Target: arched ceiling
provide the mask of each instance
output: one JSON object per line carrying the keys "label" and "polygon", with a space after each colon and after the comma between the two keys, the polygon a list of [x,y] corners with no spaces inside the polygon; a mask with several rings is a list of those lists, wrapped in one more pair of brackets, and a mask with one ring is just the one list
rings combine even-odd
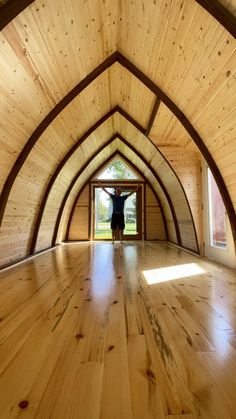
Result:
{"label": "arched ceiling", "polygon": [[[169,239],[175,243],[179,243],[179,238],[183,237],[184,242],[184,231],[182,236],[180,234],[180,227],[177,220],[175,208],[168,194],[165,193],[165,187],[162,183],[160,178],[156,175],[155,171],[148,163],[143,156],[139,156],[136,151],[131,142],[127,141],[118,134],[115,135],[102,146],[91,157],[85,167],[81,168],[75,176],[64,196],[57,214],[57,219],[53,232],[52,245],[56,244],[56,238],[60,239],[65,236],[65,233],[68,221],[68,217],[74,202],[77,197],[78,193],[89,179],[93,177],[94,175],[105,162],[118,153],[125,157],[134,164],[134,165],[149,182],[153,188],[158,198],[163,210],[164,219],[167,225],[167,232]],[[193,236],[193,250],[197,252],[198,250],[193,224],[190,221],[190,230]],[[41,229],[46,230],[42,222]],[[50,207],[45,210],[49,211]],[[46,215],[45,222],[48,218]],[[46,243],[42,245],[45,247]]]}
{"label": "arched ceiling", "polygon": [[[40,209],[37,214],[36,221],[32,220],[32,226],[35,225],[31,247],[31,252],[34,252],[37,239],[40,229],[48,232],[48,220],[53,209],[56,217],[60,220],[57,208],[60,208],[59,215],[62,211],[66,201],[78,177],[78,170],[80,175],[84,172],[89,162],[94,168],[95,164],[94,159],[101,150],[106,144],[112,142],[106,136],[111,128],[115,129],[117,133],[111,138],[122,138],[121,134],[128,138],[129,149],[133,149],[132,162],[139,157],[139,168],[141,159],[146,162],[146,164],[160,185],[158,195],[163,195],[162,200],[167,201],[172,213],[177,233],[178,243],[183,245],[180,232],[180,228],[177,219],[181,220],[182,217],[192,223],[192,215],[183,189],[178,179],[164,158],[154,145],[149,140],[149,147],[142,148],[146,137],[131,122],[127,122],[128,131],[122,133],[122,122],[125,116],[120,113],[119,109],[115,108],[114,111],[109,113],[109,118],[103,118],[101,124],[95,128],[93,132],[89,131],[88,135],[84,135],[68,153],[51,177],[50,181],[41,201]],[[31,201],[35,200],[37,205],[37,190],[33,196],[31,193]],[[197,250],[196,241],[193,249]],[[126,143],[125,138],[122,143]],[[152,179],[151,184],[154,187]],[[16,188],[20,188],[19,184]],[[29,167],[33,166],[30,163]]]}
{"label": "arched ceiling", "polygon": [[[123,162],[133,173],[137,177],[133,180],[133,184],[136,184],[137,181],[142,183],[144,182],[150,189],[159,207],[161,215],[162,230],[160,233],[163,240],[169,240],[169,235],[168,233],[166,220],[161,202],[157,194],[152,185],[138,167],[126,157],[124,155],[121,151],[116,151],[113,155],[108,158],[101,166],[97,168],[92,175],[79,191],[75,199],[71,209],[69,219],[67,224],[66,233],[64,231],[64,241],[78,240],[77,231],[72,233],[72,240],[71,237],[71,229],[76,223],[76,231],[78,226],[77,219],[76,207],[78,204],[81,197],[88,187],[91,189],[92,186],[97,184],[98,186],[98,181],[103,183],[104,186],[107,186],[111,184],[111,179],[101,179],[100,176],[109,166],[111,164],[117,159]],[[120,143],[123,144],[123,139],[120,137]],[[58,235],[58,241],[60,241],[59,233]],[[143,165],[143,160],[141,160],[141,164]],[[121,182],[118,179],[117,184]],[[145,196],[145,189],[143,192]],[[126,184],[127,180],[124,181]],[[114,136],[115,141],[116,136]],[[88,236],[86,234],[85,238]],[[89,231],[89,225],[88,228]]]}
{"label": "arched ceiling", "polygon": [[[236,231],[235,212],[236,205],[235,160],[236,145],[235,140],[235,30],[233,14],[236,8],[233,1],[214,2],[189,0],[172,2],[112,1],[40,0],[32,1],[1,1],[2,6],[0,43],[1,47],[1,79],[0,130],[1,164],[0,183],[2,191],[0,201],[1,236],[6,236],[17,207],[21,206],[19,219],[23,221],[23,229],[28,250],[34,234],[34,221],[40,212],[41,205],[69,155],[75,151],[78,142],[92,135],[95,148],[99,148],[102,143],[118,133],[128,141],[136,134],[130,123],[142,134],[142,148],[137,152],[144,157],[144,150],[151,150],[150,140],[161,150],[162,145],[176,146],[195,153],[197,160],[203,154],[214,174],[226,205],[234,235]],[[65,188],[69,186],[71,170],[65,171],[61,180]],[[123,116],[115,121],[112,115],[117,108]],[[172,196],[171,187],[167,185],[168,194]],[[94,127],[101,131],[93,136]],[[37,198],[31,206],[32,194]],[[103,119],[105,125],[100,129],[100,124]]]}

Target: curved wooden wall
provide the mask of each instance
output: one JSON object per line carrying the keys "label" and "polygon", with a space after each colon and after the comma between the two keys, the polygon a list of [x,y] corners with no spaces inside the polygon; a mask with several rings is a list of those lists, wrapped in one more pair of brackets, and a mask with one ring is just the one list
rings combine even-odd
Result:
{"label": "curved wooden wall", "polygon": [[[147,180],[152,186],[156,194],[159,198],[162,206],[166,222],[169,239],[176,244],[178,243],[176,235],[175,226],[173,219],[171,210],[169,206],[168,201],[153,172],[143,159],[140,158],[132,149],[129,143],[124,143],[125,140],[118,137],[112,141],[112,143],[104,147],[102,151],[88,164],[86,168],[78,178],[74,185],[71,193],[66,202],[61,220],[56,242],[60,242],[61,240],[65,240],[67,226],[71,210],[79,192],[99,168],[103,166],[105,160],[109,160],[113,154],[119,153],[122,157],[124,156],[127,160],[132,162],[140,171]],[[101,157],[101,152],[103,155],[103,160]]]}
{"label": "curved wooden wall", "polygon": [[89,185],[86,185],[76,201],[73,213],[71,217],[71,222],[69,226],[67,237],[68,241],[79,240],[89,240]]}
{"label": "curved wooden wall", "polygon": [[[134,128],[130,125],[130,130],[125,137],[130,139],[127,143],[132,150],[141,158],[148,163],[151,170],[158,175],[159,182],[162,186],[162,189],[167,197],[168,198],[169,190],[172,196],[168,205],[173,206],[174,216],[176,212],[176,221],[179,232],[181,242],[178,244],[182,244],[185,247],[195,251],[198,251],[194,228],[190,212],[183,192],[179,183],[166,162],[151,143],[143,149],[143,145],[144,137]],[[55,192],[53,187],[51,194],[51,206],[49,199],[49,203],[46,207],[45,212],[49,210],[49,215],[44,217],[45,218],[46,226],[45,231],[48,238],[49,236],[49,226],[47,225],[47,221],[54,210],[55,211],[54,218],[56,217],[57,212],[56,208],[60,205],[55,205],[56,196],[60,196],[60,200],[62,200],[63,194],[63,185],[60,184],[59,188],[61,193],[61,195]],[[85,161],[91,157],[92,149],[90,138],[88,138],[81,147],[85,147],[86,143],[90,144],[85,152],[85,148],[81,151],[79,146],[77,153],[83,153]],[[117,132],[119,132],[122,117],[115,113],[113,120],[114,127],[117,127]],[[43,228],[43,219],[40,228],[39,237]],[[62,172],[61,176],[64,180],[63,171],[67,169],[64,168]],[[44,247],[48,247],[49,243],[44,243]],[[136,159],[135,158],[129,159],[135,163]],[[68,161],[67,165],[70,165],[70,161]],[[87,150],[88,155],[84,154]],[[155,155],[155,161],[152,159]],[[38,247],[37,250],[41,250]]]}
{"label": "curved wooden wall", "polygon": [[137,153],[139,153],[143,155],[150,165],[158,175],[171,198],[175,211],[180,234],[181,245],[194,251],[198,251],[198,246],[194,226],[192,219],[192,215],[190,210],[182,188],[180,182],[178,182],[174,174],[161,154],[157,152],[155,146],[150,143],[147,145],[145,140],[145,136],[132,125],[129,123],[124,124],[123,121],[124,118],[118,114],[116,118],[116,126],[117,130],[124,138],[128,138],[128,142],[133,145]]}
{"label": "curved wooden wall", "polygon": [[165,228],[162,215],[161,210],[155,195],[149,185],[146,185],[146,203],[145,201],[146,207],[145,219],[146,227],[146,239],[149,240],[166,240]]}
{"label": "curved wooden wall", "polygon": [[[17,13],[31,2],[10,0],[2,10],[0,43],[1,77],[0,84],[2,101],[0,107],[1,160],[0,185],[2,190],[7,179],[12,183],[7,201],[2,193],[1,199],[6,205],[0,233],[2,256],[4,262],[29,254],[39,208],[52,175],[57,169],[70,148],[103,116],[118,105],[136,121],[136,128],[147,134],[174,167],[184,187],[195,221],[200,209],[196,207],[188,185],[181,176],[181,169],[171,161],[173,154],[166,146],[175,146],[184,151],[186,159],[190,161],[194,152],[199,162],[199,153],[193,143],[192,137],[212,166],[226,203],[234,234],[236,230],[235,211],[236,206],[235,121],[235,41],[229,31],[234,35],[223,9],[218,8],[224,27],[209,13],[209,1],[198,1],[206,4],[206,11],[194,0],[183,3],[167,1],[151,3],[142,8],[141,1],[123,2],[120,8],[118,2],[93,2],[93,7],[81,1],[59,2],[35,1],[16,17]],[[76,157],[71,156],[70,163],[59,175],[51,191],[44,214],[37,249],[43,248],[48,239],[45,235],[53,229],[58,206],[62,199],[61,192],[67,188],[72,178],[76,164]],[[173,196],[173,183],[170,177],[165,179],[165,186],[174,204],[183,243],[190,240],[189,207],[183,215],[178,212],[182,202]],[[129,141],[130,122],[123,118],[118,132],[113,123],[100,134],[97,147],[117,132]],[[24,147],[30,153],[24,161],[18,159]],[[8,177],[13,167],[17,176],[13,184],[13,177]],[[37,141],[32,149],[29,140]],[[80,154],[78,164],[84,163]],[[143,134],[143,143],[149,144]],[[199,239],[201,227],[197,226]]]}
{"label": "curved wooden wall", "polygon": [[[78,196],[72,209],[71,220],[68,227],[67,240],[71,241],[78,240],[89,240],[89,184],[87,184],[81,191]],[[166,240],[165,226],[164,223],[160,206],[154,193],[150,185],[146,184],[145,205],[145,224],[146,240]]]}

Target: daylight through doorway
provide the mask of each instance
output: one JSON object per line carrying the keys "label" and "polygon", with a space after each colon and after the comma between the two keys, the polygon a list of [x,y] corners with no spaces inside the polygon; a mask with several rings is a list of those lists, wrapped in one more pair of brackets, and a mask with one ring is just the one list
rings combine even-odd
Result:
{"label": "daylight through doorway", "polygon": [[[110,239],[112,238],[110,225],[111,221],[112,209],[112,202],[110,197],[99,187],[95,187],[95,208],[94,231],[94,239]],[[138,234],[137,227],[137,193],[135,192],[126,200],[124,209],[125,229],[123,233],[125,240],[125,236],[135,236]],[[126,187],[125,191],[121,194],[127,194],[134,189],[132,187],[128,188]],[[114,188],[106,188],[109,193],[114,193]]]}

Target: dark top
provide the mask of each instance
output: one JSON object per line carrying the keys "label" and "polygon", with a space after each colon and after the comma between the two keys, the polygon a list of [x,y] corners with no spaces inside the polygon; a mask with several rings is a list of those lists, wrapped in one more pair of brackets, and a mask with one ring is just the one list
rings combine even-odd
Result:
{"label": "dark top", "polygon": [[121,196],[111,195],[111,197],[113,204],[113,213],[122,213],[123,215],[124,207],[124,203],[127,198],[128,198],[129,194],[128,194]]}

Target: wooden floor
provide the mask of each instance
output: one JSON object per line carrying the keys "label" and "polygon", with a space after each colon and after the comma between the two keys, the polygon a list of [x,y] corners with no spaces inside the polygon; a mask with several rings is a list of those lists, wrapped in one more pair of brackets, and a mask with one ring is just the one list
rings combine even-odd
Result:
{"label": "wooden floor", "polygon": [[[236,418],[236,272],[196,257],[165,243],[136,242],[113,245],[108,243],[80,243],[61,246],[32,260],[2,272],[0,278],[0,418],[84,419],[93,418],[106,419],[197,418],[218,419]],[[173,272],[179,278],[173,280]]]}

